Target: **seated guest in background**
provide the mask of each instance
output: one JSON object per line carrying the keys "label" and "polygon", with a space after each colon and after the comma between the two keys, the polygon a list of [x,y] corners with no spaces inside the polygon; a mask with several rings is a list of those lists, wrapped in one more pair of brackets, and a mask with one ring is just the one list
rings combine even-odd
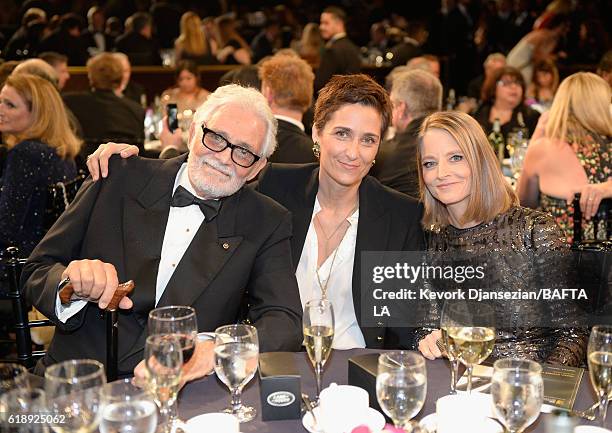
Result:
{"label": "seated guest in background", "polygon": [[36,58],[28,59],[21,62],[16,66],[11,75],[18,74],[23,74],[23,73],[35,75],[48,81],[59,91],[59,81],[58,76],[54,68],[42,59]]}
{"label": "seated guest in background", "polygon": [[186,116],[190,118],[211,93],[199,86],[200,77],[197,64],[190,60],[183,60],[178,62],[175,70],[176,86],[166,90],[162,93],[161,100],[164,107],[169,103],[177,104],[179,116]]}
{"label": "seated guest in background", "polygon": [[58,81],[58,87],[60,91],[65,87],[66,83],[70,78],[70,74],[68,70],[68,57],[62,54],[54,52],[43,52],[38,55],[38,58],[41,59],[53,67],[57,75]]}
{"label": "seated guest in background", "polygon": [[69,13],[62,16],[59,23],[59,27],[49,35],[42,39],[38,47],[38,52],[52,51],[66,55],[70,64],[74,66],[84,66],[89,56],[85,44],[81,38],[81,32],[82,22],[81,17],[73,13]]}
{"label": "seated guest in background", "polygon": [[468,113],[476,109],[480,100],[481,100],[483,84],[492,80],[497,71],[503,68],[506,64],[505,56],[501,53],[495,53],[488,55],[483,65],[484,70],[484,74],[478,76],[471,80],[468,85],[467,92],[468,101],[461,110]]}
{"label": "seated guest in background", "polygon": [[422,45],[427,41],[429,34],[427,30],[426,25],[423,21],[415,20],[408,23],[405,36],[404,35],[401,42],[400,42],[389,50],[393,55],[391,62],[392,67],[406,65],[409,60],[422,54]]}
{"label": "seated guest in background", "polygon": [[417,152],[418,132],[425,116],[440,110],[442,102],[442,86],[438,78],[427,72],[418,70],[410,70],[394,75],[390,96],[393,106],[392,124],[396,130],[393,138],[382,143],[374,165],[371,170],[371,175],[387,186],[415,198],[419,198],[419,188],[416,156]]}
{"label": "seated guest in background", "polygon": [[230,15],[224,15],[215,20],[216,25],[218,49],[216,53],[217,60],[222,64],[235,65],[239,64],[244,65],[248,65],[252,63],[250,47],[236,29],[236,23],[234,18]]}
{"label": "seated guest in background", "polygon": [[[522,74],[515,68],[506,66],[493,75],[490,81],[485,82],[482,89],[482,102],[473,116],[479,123],[487,135],[491,133],[495,119],[499,119],[501,127],[501,132],[505,139],[513,129],[523,126],[527,128],[530,136],[533,134],[539,117],[539,113],[524,105],[525,90],[525,84]],[[523,120],[524,125],[520,125],[519,112]]]}
{"label": "seated guest in background", "polygon": [[82,38],[84,41],[88,51],[91,56],[107,51],[112,51],[114,44],[114,39],[105,33],[105,25],[106,21],[104,11],[100,6],[93,6],[88,10],[87,15],[88,26],[82,33]]}
{"label": "seated guest in background", "polygon": [[[497,159],[482,129],[475,120],[465,113],[455,111],[435,113],[425,119],[421,128],[418,160],[421,197],[425,206],[423,226],[432,229],[426,233],[428,251],[443,253],[447,255],[469,252],[471,256],[486,256],[496,254],[521,258],[521,262],[498,260],[494,268],[495,275],[486,274],[490,281],[501,281],[509,291],[534,290],[526,284],[533,281],[538,282],[539,288],[560,289],[569,287],[568,281],[562,281],[560,266],[569,256],[569,246],[565,242],[561,231],[549,215],[519,206],[519,200],[511,186],[505,181]],[[515,301],[511,303],[501,300],[494,302],[497,319],[501,326],[496,326],[495,345],[490,359],[510,357],[531,359],[542,362],[580,366],[585,362],[588,333],[582,329],[566,327],[573,318],[566,309],[553,310],[550,325],[559,327],[505,327],[518,310],[522,318],[529,317],[541,318],[544,323],[543,304],[531,301]],[[440,331],[420,330],[418,348],[429,360],[442,356],[435,342],[441,337]],[[441,317],[436,310],[431,316],[434,322]]]}
{"label": "seated guest in background", "polygon": [[[291,253],[302,306],[311,299],[325,297],[331,300],[334,308],[335,324],[334,349],[348,349],[361,347],[378,348],[410,348],[414,343],[412,328],[386,328],[383,323],[374,328],[361,326],[361,251],[417,251],[423,249],[423,235],[420,224],[422,209],[416,200],[385,187],[367,174],[374,161],[380,143],[391,120],[391,102],[383,88],[366,75],[334,76],[321,91],[315,107],[313,137],[319,164],[270,164],[260,177],[256,189],[272,198],[291,211],[293,232],[291,240]],[[120,153],[123,158],[137,153],[138,148],[111,143],[100,146],[88,161],[88,166],[94,179],[108,175],[108,158],[114,153]]]}
{"label": "seated guest in background", "polygon": [[312,102],[314,74],[310,65],[296,55],[292,56],[277,54],[262,63],[258,70],[262,83],[261,91],[266,98],[278,122],[278,131],[277,135],[278,147],[270,158],[270,162],[293,163],[307,163],[316,161],[312,151],[313,143],[310,137],[304,132],[305,128],[302,120],[304,112],[309,109]]}
{"label": "seated guest in background", "polygon": [[[573,216],[574,210],[572,202],[575,193],[581,193],[580,205],[584,217],[590,219],[596,212],[602,199],[612,197],[612,158],[611,154],[612,130],[612,115],[610,111],[611,90],[608,84],[600,77],[592,73],[581,72],[572,75],[564,80],[559,88],[549,112],[543,137],[532,141],[528,147],[518,185],[519,198],[524,205],[550,213],[564,231],[569,241],[573,238]],[[584,228],[586,238],[595,238],[593,224],[589,223]],[[598,238],[605,237],[605,227],[599,227]]]}
{"label": "seated guest in background", "polygon": [[301,57],[315,68],[319,65],[321,57],[321,52],[323,48],[323,43],[318,24],[314,23],[307,23],[302,30],[302,35],[299,41],[297,41],[293,47]]}
{"label": "seated guest in background", "polygon": [[30,74],[18,73],[10,76],[6,81],[0,93],[0,132],[9,150],[7,156],[0,193],[0,250],[10,246],[18,246],[21,257],[27,257],[45,234],[45,211],[48,187],[57,182],[72,180],[77,174],[74,158],[79,152],[81,143],[72,132],[62,100],[56,88],[47,80]]}
{"label": "seated guest in background", "polygon": [[175,53],[175,60],[177,63],[183,60],[190,60],[194,62],[198,65],[203,65],[216,64],[217,62],[213,48],[206,36],[202,27],[202,23],[200,17],[194,12],[189,11],[184,13],[181,18],[180,23],[181,33],[174,43]]}
{"label": "seated guest in background", "polygon": [[[302,340],[300,300],[291,260],[291,216],[282,206],[242,185],[256,176],[275,147],[276,122],[263,96],[255,90],[232,85],[218,88],[199,109],[190,129],[189,154],[169,160],[135,158],[111,161],[112,174],[102,181],[86,181],[75,201],[33,252],[23,271],[22,278],[27,299],[56,324],[57,331],[43,361],[44,365],[77,358],[105,359],[105,345],[91,343],[105,340],[105,323],[99,319],[100,310],[107,306],[120,281],[135,280],[135,290],[130,298],[122,299],[119,326],[119,374],[130,374],[143,357],[147,317],[152,308],[170,305],[191,305],[197,310],[199,331],[214,331],[216,327],[242,320],[243,306],[248,305],[246,316],[258,330],[261,351],[298,351]],[[194,355],[183,371],[186,380],[197,378],[211,371],[213,364],[213,342],[197,343]],[[61,305],[57,293],[58,283],[66,277],[74,284],[76,298],[69,306]]]}
{"label": "seated guest in background", "polygon": [[361,68],[361,56],[359,48],[347,37],[346,30],[346,14],[342,9],[332,6],[324,9],[321,15],[319,28],[322,37],[326,42],[321,57],[320,63],[316,73],[315,84],[315,92],[317,92],[331,79],[333,75],[352,74],[358,73]]}
{"label": "seated guest in background", "polygon": [[2,51],[2,57],[7,60],[20,60],[28,58],[39,52],[38,46],[47,26],[47,15],[45,11],[37,7],[31,7],[26,10],[21,19],[21,25],[13,34]]}
{"label": "seated guest in background", "polygon": [[280,35],[281,30],[279,21],[275,19],[267,19],[266,23],[261,32],[256,35],[251,44],[251,50],[253,54],[253,63],[256,63],[265,57],[273,55],[281,46],[282,42],[280,38],[281,34]]}
{"label": "seated guest in background", "polygon": [[149,14],[142,12],[138,12],[130,17],[131,25],[131,29],[126,28],[125,33],[117,38],[115,42],[115,47],[116,51],[123,52],[129,57],[130,63],[134,66],[161,65],[162,64],[157,41],[153,39],[152,32],[152,20]]}
{"label": "seated guest in background", "polygon": [[64,102],[77,118],[82,128],[85,145],[82,150],[82,155],[86,156],[95,150],[98,144],[111,140],[138,144],[142,148],[144,140],[144,109],[138,104],[131,100],[117,95],[123,78],[123,69],[120,62],[113,53],[102,53],[89,60],[87,65],[88,77],[91,90],[86,92],[68,93],[64,95]]}
{"label": "seated guest in background", "polygon": [[612,87],[612,50],[610,50],[604,54],[598,66],[597,70],[597,74],[600,76]]}
{"label": "seated guest in background", "polygon": [[426,54],[418,57],[411,58],[406,65],[410,71],[414,69],[426,71],[432,74],[438,78],[440,77],[440,63],[438,57],[430,54]]}
{"label": "seated guest in background", "polygon": [[534,67],[533,79],[527,90],[525,103],[535,110],[541,113],[548,110],[552,103],[555,94],[559,85],[559,74],[554,61],[550,60],[539,61]]}
{"label": "seated guest in background", "polygon": [[114,55],[120,62],[122,66],[123,75],[121,85],[119,89],[120,95],[140,104],[142,106],[146,106],[146,94],[143,86],[131,79],[131,65],[128,57],[126,54],[119,52],[115,52]]}

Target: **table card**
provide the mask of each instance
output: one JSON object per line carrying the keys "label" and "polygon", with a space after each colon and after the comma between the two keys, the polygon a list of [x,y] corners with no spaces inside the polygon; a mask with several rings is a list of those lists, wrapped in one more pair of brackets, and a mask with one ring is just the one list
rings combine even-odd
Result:
{"label": "table card", "polygon": [[260,395],[261,399],[262,417],[262,421],[292,419],[301,419],[301,388],[300,375],[295,362],[294,354],[287,352],[269,352],[267,353],[260,353],[259,360]]}

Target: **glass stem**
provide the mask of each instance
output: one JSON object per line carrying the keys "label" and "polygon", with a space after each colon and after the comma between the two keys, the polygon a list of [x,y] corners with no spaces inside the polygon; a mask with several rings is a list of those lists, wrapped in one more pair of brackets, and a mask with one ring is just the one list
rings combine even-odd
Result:
{"label": "glass stem", "polygon": [[315,364],[315,368],[316,385],[317,389],[316,394],[316,403],[318,404],[319,400],[319,396],[321,392],[322,384],[322,379],[323,367],[322,363],[319,362]]}
{"label": "glass stem", "polygon": [[606,418],[609,399],[607,392],[600,392],[600,399],[599,414],[601,418],[601,425],[604,429],[606,427],[605,424]]}
{"label": "glass stem", "polygon": [[178,419],[177,408],[177,399],[175,398],[172,403],[167,406],[167,422],[169,425],[173,425]]}
{"label": "glass stem", "polygon": [[470,364],[466,366],[467,370],[467,391],[468,395],[471,394],[472,386],[472,378],[473,366],[474,365]]}
{"label": "glass stem", "polygon": [[231,390],[231,409],[234,414],[238,413],[241,408],[242,404],[241,399],[241,393],[242,389],[241,387],[237,387],[237,388]]}
{"label": "glass stem", "polygon": [[451,373],[451,379],[450,394],[456,394],[457,392],[456,387],[458,372],[459,363],[456,359],[450,361]]}

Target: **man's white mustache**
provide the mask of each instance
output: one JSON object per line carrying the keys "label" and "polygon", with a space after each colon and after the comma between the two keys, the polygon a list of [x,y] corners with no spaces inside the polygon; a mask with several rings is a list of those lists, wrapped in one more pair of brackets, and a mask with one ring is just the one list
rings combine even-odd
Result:
{"label": "man's white mustache", "polygon": [[202,158],[198,158],[199,166],[208,165],[217,170],[230,177],[234,177],[234,172],[224,164],[220,163],[220,162],[213,158]]}

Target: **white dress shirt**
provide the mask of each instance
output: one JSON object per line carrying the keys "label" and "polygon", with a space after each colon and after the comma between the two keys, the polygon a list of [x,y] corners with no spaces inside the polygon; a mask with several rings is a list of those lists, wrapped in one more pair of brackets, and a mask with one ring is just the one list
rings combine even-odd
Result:
{"label": "white dress shirt", "polygon": [[[352,215],[348,217],[349,227],[338,247],[338,250],[334,261],[334,252],[329,255],[318,271],[319,277],[323,286],[327,285],[327,297],[331,301],[334,312],[335,324],[335,333],[332,348],[339,349],[365,348],[365,340],[358,324],[353,302],[352,283],[359,210],[357,209]],[[302,306],[303,308],[309,300],[322,297],[322,291],[317,278],[318,244],[317,234],[314,225],[314,216],[322,209],[316,197],[310,224],[296,272]]]}
{"label": "white dress shirt", "polygon": [[274,114],[274,118],[285,121],[292,124],[296,126],[304,132],[305,131],[305,127],[303,123],[303,122],[300,121],[288,116],[278,114]]}
{"label": "white dress shirt", "polygon": [[[157,274],[155,304],[157,304],[162,296],[168,282],[205,218],[198,205],[194,204],[186,207],[170,207],[169,215],[162,244],[161,257]],[[73,301],[69,306],[63,306],[58,295],[56,301],[56,315],[63,324],[71,317],[79,312],[88,302],[81,300]],[[184,163],[178,171],[172,192],[180,185],[197,197],[188,177],[187,163]]]}

